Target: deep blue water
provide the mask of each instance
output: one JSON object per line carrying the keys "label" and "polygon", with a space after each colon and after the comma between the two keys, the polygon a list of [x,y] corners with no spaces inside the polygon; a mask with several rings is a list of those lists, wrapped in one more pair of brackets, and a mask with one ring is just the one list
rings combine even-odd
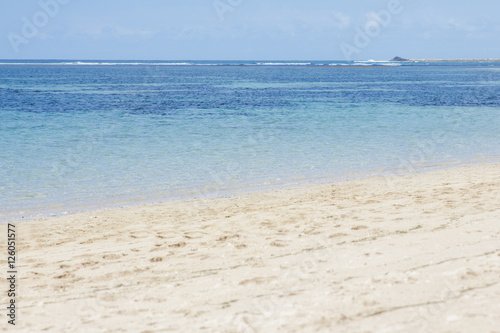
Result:
{"label": "deep blue water", "polygon": [[241,189],[288,184],[303,180],[329,179],[349,176],[401,172],[445,165],[500,160],[500,63],[400,63],[313,61],[158,62],[0,61],[0,218],[7,219],[120,203],[233,193]]}

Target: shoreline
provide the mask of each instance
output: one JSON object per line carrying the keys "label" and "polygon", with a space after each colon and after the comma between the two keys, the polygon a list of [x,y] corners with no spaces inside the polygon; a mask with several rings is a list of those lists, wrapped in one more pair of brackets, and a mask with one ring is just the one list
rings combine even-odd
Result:
{"label": "shoreline", "polygon": [[[500,59],[410,59],[406,61],[412,62],[500,62]],[[404,62],[406,62],[405,61],[401,61]]]}
{"label": "shoreline", "polygon": [[48,206],[37,207],[21,211],[13,211],[0,217],[1,223],[12,223],[64,216],[83,212],[96,211],[151,204],[162,204],[204,199],[212,199],[237,196],[242,194],[318,185],[380,177],[382,178],[416,173],[423,173],[431,171],[458,167],[491,164],[499,163],[498,159],[492,158],[488,159],[482,158],[479,160],[475,159],[468,161],[450,161],[425,166],[415,167],[409,170],[405,170],[396,167],[392,168],[388,167],[335,175],[325,175],[307,178],[296,178],[242,185],[231,186],[207,187],[196,189],[175,190],[176,195],[147,196],[146,193],[138,193],[132,197],[125,197],[118,201],[101,203],[88,202],[70,206],[55,202]]}
{"label": "shoreline", "polygon": [[[453,167],[418,173],[366,178],[240,194],[235,196],[112,208],[17,223],[22,290],[19,299],[19,328],[27,332],[45,330],[60,332],[85,328],[97,332],[112,331],[120,328],[131,331],[146,327],[152,330],[217,331],[364,331],[369,330],[402,331],[493,331],[500,323],[500,248],[500,163]],[[45,314],[60,313],[55,317]]]}
{"label": "shoreline", "polygon": [[[160,66],[164,65],[175,66],[213,66],[214,64],[203,62],[215,62],[217,66],[233,66],[237,67],[242,66],[280,67],[280,66],[299,67],[342,67],[340,66],[334,66],[327,64],[332,62],[375,63],[398,62],[455,62],[459,63],[476,62],[482,63],[489,62],[495,63],[500,61],[500,59],[419,59],[399,58],[401,59],[383,60],[348,60],[305,60],[301,61],[295,60],[257,60],[253,61],[237,60],[230,64],[220,60],[196,60],[188,62],[184,61],[180,63],[165,60],[152,63],[149,61],[139,60],[132,62],[127,62],[123,60],[82,60],[76,59],[66,60],[52,59],[24,59],[20,60],[8,59],[0,59],[0,66],[98,66],[107,66],[111,65],[118,66]],[[10,62],[12,61],[21,61],[19,62]],[[349,66],[352,68],[357,66]],[[317,64],[322,62],[324,64]],[[359,67],[365,67],[360,65]]]}

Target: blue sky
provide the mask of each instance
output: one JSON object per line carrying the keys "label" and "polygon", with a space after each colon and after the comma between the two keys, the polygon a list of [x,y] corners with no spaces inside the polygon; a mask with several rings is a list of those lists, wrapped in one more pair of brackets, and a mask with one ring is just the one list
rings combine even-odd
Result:
{"label": "blue sky", "polygon": [[414,58],[500,58],[500,1],[486,0],[467,1],[455,0],[312,0],[306,1],[288,0],[43,0],[25,0],[21,1],[2,1],[0,15],[0,59],[92,59],[149,60],[323,60],[368,59],[385,60],[397,55]]}

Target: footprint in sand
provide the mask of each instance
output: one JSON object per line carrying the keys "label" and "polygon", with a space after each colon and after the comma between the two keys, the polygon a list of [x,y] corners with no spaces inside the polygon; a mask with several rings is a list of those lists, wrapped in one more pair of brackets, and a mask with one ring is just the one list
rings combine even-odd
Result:
{"label": "footprint in sand", "polygon": [[87,262],[82,262],[81,265],[83,267],[90,267],[95,266],[99,264],[99,262],[95,261],[85,261]]}
{"label": "footprint in sand", "polygon": [[74,276],[75,275],[68,271],[62,274],[54,276],[54,278],[59,279],[64,279],[73,278]]}
{"label": "footprint in sand", "polygon": [[241,237],[237,234],[233,235],[228,235],[222,236],[217,239],[218,242],[223,242],[233,238],[237,238]]}
{"label": "footprint in sand", "polygon": [[352,230],[361,230],[368,229],[368,227],[363,225],[357,225],[359,226],[355,226],[350,229]]}
{"label": "footprint in sand", "polygon": [[334,238],[348,236],[348,234],[344,233],[334,233],[336,234],[332,234],[328,237],[330,238]]}
{"label": "footprint in sand", "polygon": [[260,285],[268,282],[276,278],[274,277],[254,277],[256,278],[247,279],[240,282],[239,285],[255,284]]}
{"label": "footprint in sand", "polygon": [[188,244],[185,242],[180,242],[178,243],[169,245],[169,247],[174,248],[179,248],[184,247]]}
{"label": "footprint in sand", "polygon": [[150,262],[159,262],[163,261],[163,258],[161,257],[154,257],[150,259]]}
{"label": "footprint in sand", "polygon": [[321,233],[322,232],[318,229],[314,228],[310,228],[305,230],[304,229],[304,234],[311,235],[316,235]]}
{"label": "footprint in sand", "polygon": [[102,258],[108,260],[115,260],[121,258],[121,256],[117,254],[105,254],[107,255],[103,255]]}
{"label": "footprint in sand", "polygon": [[289,245],[281,241],[272,241],[274,242],[270,243],[270,246],[279,247],[286,247]]}

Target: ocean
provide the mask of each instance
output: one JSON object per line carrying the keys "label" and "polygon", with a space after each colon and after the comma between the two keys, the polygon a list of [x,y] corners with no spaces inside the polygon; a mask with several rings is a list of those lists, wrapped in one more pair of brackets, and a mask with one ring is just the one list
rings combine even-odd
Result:
{"label": "ocean", "polygon": [[145,202],[154,202],[228,195],[244,191],[378,175],[399,174],[457,165],[500,161],[500,63],[478,62],[465,63],[308,61],[108,61],[42,60],[36,61],[2,60],[0,66],[0,220],[8,221],[63,214],[73,211]]}

